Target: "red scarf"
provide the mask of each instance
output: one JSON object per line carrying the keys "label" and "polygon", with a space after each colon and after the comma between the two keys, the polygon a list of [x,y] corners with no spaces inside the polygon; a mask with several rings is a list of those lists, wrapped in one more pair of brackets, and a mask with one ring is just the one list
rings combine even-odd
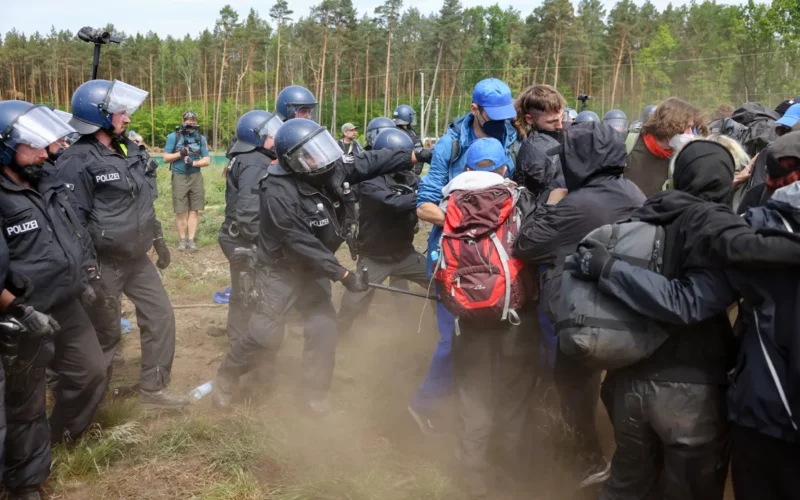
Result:
{"label": "red scarf", "polygon": [[665,159],[671,157],[673,153],[673,149],[669,148],[662,148],[658,143],[655,137],[651,134],[643,133],[643,139],[645,144],[649,151],[656,157]]}

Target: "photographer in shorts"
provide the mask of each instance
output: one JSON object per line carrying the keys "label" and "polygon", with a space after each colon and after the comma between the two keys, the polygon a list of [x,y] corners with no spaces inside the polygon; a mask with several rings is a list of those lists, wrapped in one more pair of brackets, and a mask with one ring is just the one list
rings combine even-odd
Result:
{"label": "photographer in shorts", "polygon": [[205,196],[203,178],[200,168],[210,165],[211,159],[208,151],[206,138],[198,132],[198,115],[192,111],[185,111],[182,123],[176,130],[168,135],[165,147],[164,161],[171,164],[173,209],[176,215],[176,225],[180,240],[178,251],[196,251],[197,247],[194,240],[199,224],[199,212],[204,208]]}

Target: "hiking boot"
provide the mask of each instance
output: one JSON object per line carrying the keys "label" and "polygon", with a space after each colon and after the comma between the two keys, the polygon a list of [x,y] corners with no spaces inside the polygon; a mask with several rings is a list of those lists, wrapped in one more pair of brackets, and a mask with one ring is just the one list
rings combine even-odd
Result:
{"label": "hiking boot", "polygon": [[184,238],[182,238],[177,248],[177,250],[182,252],[187,250],[188,248],[188,240]]}
{"label": "hiking boot", "polygon": [[603,483],[610,478],[610,474],[611,462],[602,456],[594,455],[589,459],[590,466],[584,474],[580,484],[580,488],[585,488],[597,484]]}
{"label": "hiking boot", "polygon": [[218,374],[213,385],[212,396],[212,404],[214,408],[221,409],[226,409],[231,406],[234,394],[238,384],[238,381],[232,380],[225,376]]}
{"label": "hiking boot", "polygon": [[431,420],[417,411],[415,411],[413,407],[409,405],[408,410],[412,417],[419,427],[422,433],[426,436],[430,436],[435,434],[435,429],[433,424]]}
{"label": "hiking boot", "polygon": [[41,500],[40,493],[35,490],[33,491],[17,492],[13,491],[9,492],[8,496],[9,500]]}
{"label": "hiking boot", "polygon": [[187,239],[186,244],[186,249],[191,252],[195,252],[199,250],[196,244],[193,239]]}
{"label": "hiking boot", "polygon": [[166,389],[162,389],[158,391],[149,391],[139,388],[139,395],[141,404],[144,409],[170,409],[181,408],[189,404],[188,398],[171,393]]}
{"label": "hiking boot", "polygon": [[228,329],[217,326],[211,326],[206,329],[206,334],[211,337],[222,337],[227,335],[227,330]]}

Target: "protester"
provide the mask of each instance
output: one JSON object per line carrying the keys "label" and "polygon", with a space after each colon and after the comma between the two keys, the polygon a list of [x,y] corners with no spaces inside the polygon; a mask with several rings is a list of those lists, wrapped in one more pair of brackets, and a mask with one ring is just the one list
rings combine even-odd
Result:
{"label": "protester", "polygon": [[[466,168],[466,153],[470,145],[479,138],[492,137],[500,140],[507,152],[516,140],[517,134],[511,121],[517,116],[511,91],[505,83],[491,77],[475,84],[469,113],[453,121],[445,134],[435,145],[427,176],[422,177],[417,195],[417,214],[419,219],[434,224],[428,240],[427,263],[429,275],[438,254],[437,248],[444,222],[444,213],[439,205],[443,198],[441,189]],[[431,419],[443,400],[452,393],[452,369],[451,346],[454,318],[441,304],[437,303],[437,321],[440,337],[425,380],[410,402],[409,411],[424,433],[429,434],[435,430]],[[514,162],[510,154],[506,164],[512,175]]]}
{"label": "protester", "polygon": [[679,98],[672,97],[660,104],[650,116],[642,128],[641,134],[628,155],[625,176],[637,185],[647,197],[653,196],[661,189],[668,176],[669,161],[675,150],[678,149],[699,131],[705,132],[700,110]]}
{"label": "protester", "polygon": [[[611,126],[595,122],[574,125],[563,132],[563,141],[557,150],[561,163],[567,189],[554,189],[545,202],[526,215],[516,244],[517,254],[531,266],[547,265],[542,281],[541,300],[550,321],[556,324],[564,259],[572,253],[582,238],[591,231],[603,225],[625,219],[644,202],[644,194],[629,180],[621,176],[625,166],[625,147],[622,136]],[[595,424],[595,409],[599,395],[600,373],[570,360],[560,350],[556,353],[555,368],[555,379],[562,403],[562,409],[566,423],[574,429],[581,458],[588,469],[582,480],[582,487],[607,479],[610,465],[603,455]]]}
{"label": "protester", "polygon": [[[731,390],[731,418],[746,427],[766,430],[766,434],[781,438],[791,426],[769,377],[758,341],[761,334],[790,347],[795,341],[772,330],[778,325],[795,324],[794,304],[797,282],[793,273],[786,277],[785,267],[800,264],[800,240],[774,230],[759,234],[719,201],[726,197],[732,186],[734,159],[728,150],[719,143],[699,139],[688,144],[678,155],[673,176],[675,189],[657,194],[632,216],[636,219],[665,227],[666,234],[661,275],[612,258],[603,245],[591,239],[581,244],[575,256],[570,258],[570,269],[582,278],[599,280],[599,288],[640,313],[665,323],[697,325],[669,328],[669,338],[651,357],[607,376],[602,393],[615,427],[617,445],[610,479],[605,485],[600,499],[641,498],[658,485],[666,498],[722,499],[727,466],[728,433],[724,390],[737,350],[726,312],[736,297],[731,287],[745,298],[741,311],[746,329],[743,354]],[[742,449],[748,473],[741,478],[749,488],[761,486],[754,498],[780,498],[764,492],[786,487],[785,477],[772,484],[752,475],[754,450]],[[774,450],[776,445],[745,432],[742,443],[759,443]],[[771,216],[772,222],[758,225],[775,228],[785,226],[778,216]],[[748,319],[756,306],[761,329]],[[792,465],[775,463],[778,471],[787,470]],[[659,408],[676,408],[675,414]],[[765,269],[781,270],[783,276]],[[781,311],[789,313],[778,322]],[[793,279],[785,285],[781,278]]]}
{"label": "protester", "polygon": [[[503,321],[498,314],[497,319],[480,321],[468,317],[458,319],[457,334],[453,338],[454,381],[456,390],[458,453],[465,489],[470,498],[488,498],[490,481],[487,476],[491,462],[519,478],[520,450],[528,445],[523,440],[523,433],[534,387],[535,373],[536,336],[529,326],[537,321],[534,314],[525,314],[520,311],[518,322]],[[499,227],[493,229],[498,235],[509,229],[522,214],[533,209],[535,201],[531,193],[524,189],[516,189],[515,184],[502,180],[507,171],[507,154],[502,144],[494,138],[481,138],[472,143],[467,152],[465,171],[454,178],[442,191],[449,204],[458,203],[452,198],[465,191],[473,191],[477,197],[479,190],[500,186],[516,195],[515,209]],[[493,435],[497,440],[498,453],[490,455],[489,451]],[[490,216],[476,214],[485,223],[493,222]],[[456,211],[448,211],[448,221],[456,220]],[[477,259],[491,259],[490,253]],[[489,193],[493,199],[504,200],[495,197],[495,193]],[[490,289],[491,283],[480,283]],[[472,262],[466,262],[462,265],[469,267]],[[470,222],[462,220],[461,227]],[[463,253],[461,259],[469,259]],[[507,274],[505,280],[513,280]],[[523,268],[520,273],[529,272]]]}
{"label": "protester", "polygon": [[183,115],[183,120],[181,126],[167,136],[165,148],[164,161],[171,164],[172,178],[172,190],[173,210],[175,214],[175,222],[180,240],[178,251],[197,251],[195,237],[200,221],[199,213],[205,208],[205,190],[201,168],[211,164],[211,158],[207,148],[206,138],[198,132],[198,115],[192,111],[186,111]]}

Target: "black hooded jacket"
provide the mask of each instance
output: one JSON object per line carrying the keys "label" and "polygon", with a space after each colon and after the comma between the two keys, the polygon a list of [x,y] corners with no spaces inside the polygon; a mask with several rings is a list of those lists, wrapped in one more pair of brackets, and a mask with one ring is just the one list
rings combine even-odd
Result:
{"label": "black hooded jacket", "polygon": [[564,261],[577,247],[582,238],[598,227],[625,219],[645,201],[645,197],[635,184],[621,176],[625,166],[626,148],[622,137],[610,126],[591,122],[575,125],[564,131],[562,147],[559,155],[565,181],[569,194],[556,205],[541,204],[525,217],[516,244],[516,254],[535,266],[544,265],[548,267],[542,278],[542,293],[549,318],[556,322]]}
{"label": "black hooded jacket", "polygon": [[520,147],[514,172],[514,181],[524,186],[535,195],[546,194],[555,188],[564,188],[565,184],[559,157],[555,155],[547,155],[548,152],[559,146],[558,140],[549,133],[533,131],[522,143]]}
{"label": "black hooded jacket", "polygon": [[413,242],[418,220],[416,213],[416,190],[418,181],[413,172],[400,172],[381,176],[362,182],[357,186],[360,202],[358,239],[360,251],[363,255],[374,257],[388,257],[403,258],[414,251]]}
{"label": "black hooded jacket", "polygon": [[[731,268],[781,268],[792,263],[800,263],[800,240],[787,233],[771,229],[768,234],[760,234],[732,212],[730,208],[717,202],[727,196],[731,188],[735,162],[728,151],[718,143],[696,140],[685,147],[676,160],[674,176],[675,190],[663,191],[650,198],[632,217],[646,222],[663,226],[666,233],[662,274],[669,279],[685,280],[693,273],[701,271],[712,273],[712,280],[726,280],[722,271]],[[650,358],[618,372],[638,378],[675,382],[724,384],[727,380],[726,373],[735,363],[735,345],[731,326],[723,307],[716,309],[724,311],[695,325],[670,328],[670,337]],[[637,303],[637,311],[646,315],[645,305],[651,301],[642,291],[651,289],[646,274],[622,264],[613,266],[608,277],[600,280],[601,289],[615,295],[628,304]],[[719,300],[730,301],[731,297],[728,286],[703,290],[707,294],[720,294]],[[706,303],[718,299],[705,297]]]}
{"label": "black hooded jacket", "polygon": [[235,155],[227,167],[225,196],[226,200],[225,219],[223,226],[226,232],[233,235],[239,246],[249,247],[257,242],[259,231],[259,182],[267,173],[267,169],[273,161],[263,148],[256,148],[249,152]]}

